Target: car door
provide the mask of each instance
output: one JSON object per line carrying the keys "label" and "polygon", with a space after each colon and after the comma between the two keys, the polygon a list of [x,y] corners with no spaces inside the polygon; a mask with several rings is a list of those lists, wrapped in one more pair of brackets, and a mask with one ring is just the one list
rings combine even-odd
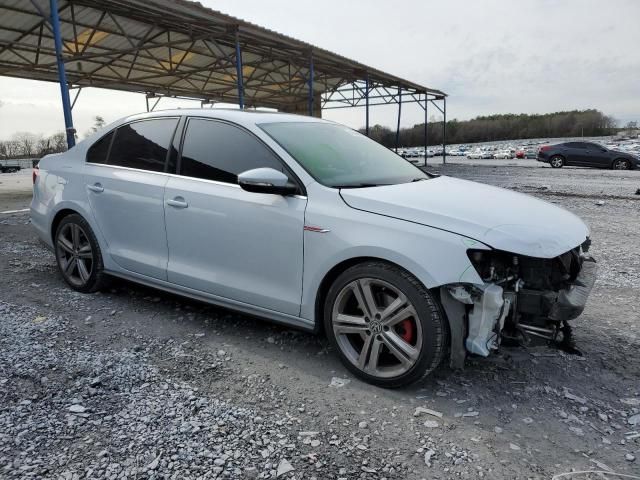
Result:
{"label": "car door", "polygon": [[107,243],[107,252],[117,264],[128,271],[159,279],[166,280],[166,268],[168,256],[164,219],[164,188],[169,176],[165,172],[169,146],[178,123],[178,117],[163,117],[134,122],[120,126],[95,144],[88,152],[84,175],[91,210],[97,224]]}
{"label": "car door", "polygon": [[297,182],[293,175],[273,152],[255,136],[242,128],[226,122],[200,118],[190,118],[187,123],[178,168],[179,175],[170,177],[165,189],[165,218],[169,253],[168,266],[168,280],[173,283],[235,301],[291,315],[299,315],[302,289],[304,215],[307,201],[304,195],[288,196],[247,192],[239,187],[236,176],[243,171],[261,167],[275,168],[289,175],[292,181]]}
{"label": "car door", "polygon": [[607,149],[599,145],[591,143],[585,143],[585,151],[584,155],[585,159],[585,165],[593,167],[606,168],[610,167],[611,161]]}
{"label": "car door", "polygon": [[586,165],[586,160],[585,153],[586,151],[585,144],[581,142],[569,142],[564,144],[565,164],[568,165],[578,166],[582,166]]}

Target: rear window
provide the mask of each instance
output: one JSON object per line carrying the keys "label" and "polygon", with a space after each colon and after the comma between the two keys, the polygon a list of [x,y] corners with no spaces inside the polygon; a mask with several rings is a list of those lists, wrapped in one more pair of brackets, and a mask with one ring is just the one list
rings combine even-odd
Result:
{"label": "rear window", "polygon": [[107,162],[107,157],[109,150],[110,145],[114,135],[113,131],[108,134],[96,142],[88,149],[86,161],[89,162],[103,164]]}

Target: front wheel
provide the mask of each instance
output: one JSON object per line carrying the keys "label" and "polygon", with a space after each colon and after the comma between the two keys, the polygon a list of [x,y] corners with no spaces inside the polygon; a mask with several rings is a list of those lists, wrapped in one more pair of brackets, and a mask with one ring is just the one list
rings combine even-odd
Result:
{"label": "front wheel", "polygon": [[618,170],[628,170],[632,167],[629,161],[625,159],[616,159],[613,163],[612,168]]}
{"label": "front wheel", "polygon": [[325,329],[331,343],[337,351],[343,364],[354,374],[365,381],[382,387],[395,388],[417,381],[432,372],[442,360],[446,346],[447,332],[444,316],[436,299],[415,277],[399,267],[381,262],[368,262],[351,267],[339,276],[329,290],[324,307]]}
{"label": "front wheel", "polygon": [[564,163],[564,159],[560,156],[553,156],[550,160],[550,165],[554,168],[559,168],[563,167]]}
{"label": "front wheel", "polygon": [[60,273],[67,284],[76,290],[85,293],[94,292],[104,287],[108,281],[103,269],[103,262],[101,252],[96,238],[88,223],[79,214],[71,214],[62,219],[56,230],[55,239],[55,254]]}

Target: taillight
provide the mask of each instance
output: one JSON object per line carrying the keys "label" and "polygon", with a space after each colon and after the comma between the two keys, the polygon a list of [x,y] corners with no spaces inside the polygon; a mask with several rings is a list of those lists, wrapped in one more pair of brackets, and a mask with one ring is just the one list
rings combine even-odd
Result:
{"label": "taillight", "polygon": [[37,178],[39,174],[39,167],[35,166],[33,169],[32,174],[32,179],[34,186]]}
{"label": "taillight", "polygon": [[541,148],[540,146],[539,152],[543,152],[548,150],[552,147],[548,146],[542,146]]}

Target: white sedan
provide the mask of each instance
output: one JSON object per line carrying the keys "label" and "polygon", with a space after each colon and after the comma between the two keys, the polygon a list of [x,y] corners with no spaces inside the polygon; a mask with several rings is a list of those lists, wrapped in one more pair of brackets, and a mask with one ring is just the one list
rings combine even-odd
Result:
{"label": "white sedan", "polygon": [[453,367],[461,368],[467,354],[488,356],[504,338],[553,341],[561,337],[569,348],[572,339],[566,322],[581,314],[594,279],[594,262],[583,253],[589,246],[589,228],[572,213],[533,197],[477,183],[424,172],[376,142],[347,127],[310,117],[260,112],[184,109],[136,115],[117,121],[63,153],[45,156],[35,174],[30,220],[41,238],[54,251],[61,278],[74,290],[89,293],[104,288],[110,277],[117,277],[325,335],[349,371],[364,380],[385,387],[397,387],[420,379],[434,370],[446,356]]}
{"label": "white sedan", "polygon": [[493,156],[494,159],[512,159],[513,157],[513,153],[512,155],[511,151],[506,150],[496,152]]}

